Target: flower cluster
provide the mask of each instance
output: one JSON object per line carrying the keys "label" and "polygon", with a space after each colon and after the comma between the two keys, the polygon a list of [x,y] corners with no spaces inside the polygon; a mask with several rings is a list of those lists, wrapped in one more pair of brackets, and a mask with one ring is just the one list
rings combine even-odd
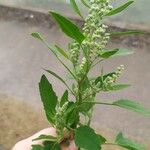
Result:
{"label": "flower cluster", "polygon": [[75,41],[71,42],[73,43],[70,43],[69,47],[70,53],[70,58],[74,65],[76,66],[77,65],[80,53],[80,44]]}
{"label": "flower cluster", "polygon": [[86,70],[87,61],[85,57],[83,57],[80,65],[79,64],[79,68],[80,74],[84,74]]}
{"label": "flower cluster", "polygon": [[67,111],[68,106],[68,102],[64,103],[64,104],[61,108],[60,105],[57,109],[57,112],[55,116],[55,126],[57,130],[58,135],[62,133],[58,133],[62,131],[65,125],[65,120],[63,119],[65,114],[66,109]]}
{"label": "flower cluster", "polygon": [[120,65],[115,72],[111,75],[106,77],[106,79],[104,81],[104,86],[106,87],[110,86],[114,83],[116,82],[117,78],[121,75],[123,70],[124,70],[124,65]]}
{"label": "flower cluster", "polygon": [[85,20],[85,24],[83,29],[85,37],[86,37],[84,41],[82,42],[82,46],[89,51],[89,57],[91,61],[97,56],[100,51],[104,49],[109,39],[109,35],[110,34],[106,33],[107,26],[103,24],[102,23],[103,16],[104,16],[108,13],[109,13],[112,8],[113,7],[109,5],[109,1],[107,0],[90,0],[91,7],[89,11],[89,14]]}

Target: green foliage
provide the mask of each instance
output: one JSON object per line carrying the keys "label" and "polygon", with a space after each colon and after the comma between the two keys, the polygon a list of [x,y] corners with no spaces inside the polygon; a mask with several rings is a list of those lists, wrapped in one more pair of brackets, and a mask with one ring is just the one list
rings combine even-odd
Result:
{"label": "green foliage", "polygon": [[43,39],[42,35],[39,34],[41,33],[35,32],[30,34],[32,35],[32,36],[37,39],[43,41]]}
{"label": "green foliage", "polygon": [[39,84],[39,88],[41,97],[45,111],[47,118],[49,121],[49,122],[53,124],[54,122],[54,114],[55,116],[56,110],[55,110],[58,100],[58,99],[54,91],[53,90],[52,86],[49,82],[45,75],[44,74],[41,78],[41,80]]}
{"label": "green foliage", "polygon": [[68,36],[74,39],[78,42],[80,43],[84,40],[84,36],[81,32],[79,28],[73,23],[66,18],[61,15],[57,13],[53,12],[50,11],[49,14],[53,17],[60,27],[63,32]]}
{"label": "green foliage", "polygon": [[32,145],[32,150],[44,150],[44,148],[40,145]]}
{"label": "green foliage", "polygon": [[120,49],[115,49],[113,50],[107,50],[103,51],[98,55],[101,57],[106,59],[107,58],[111,57],[116,54],[119,50]]}
{"label": "green foliage", "polygon": [[87,0],[81,0],[82,4],[88,8],[90,8],[90,7],[86,1]]}
{"label": "green foliage", "polygon": [[88,150],[99,150],[101,149],[100,144],[104,142],[104,138],[101,138],[101,136],[99,136],[95,133],[93,129],[87,126],[82,126],[78,128],[75,131],[75,142],[78,147]]}
{"label": "green foliage", "polygon": [[46,142],[48,141],[44,142],[43,146],[39,145],[32,145],[32,150],[61,150],[60,146],[61,145],[56,142]]}
{"label": "green foliage", "polygon": [[114,9],[105,15],[107,16],[111,16],[117,14],[121,12],[131,5],[134,1],[130,1],[126,3],[119,7],[115,9]]}
{"label": "green foliage", "polygon": [[74,0],[70,0],[70,2],[75,12],[82,18],[84,17],[82,16],[77,4],[76,5],[76,1]]}
{"label": "green foliage", "polygon": [[69,57],[67,53],[61,48],[57,45],[55,45],[56,50],[61,54],[67,59],[69,59]]}
{"label": "green foliage", "polygon": [[131,86],[128,84],[117,84],[112,86],[109,88],[109,89],[113,91],[116,91],[125,89]]}
{"label": "green foliage", "polygon": [[115,143],[122,147],[127,148],[129,150],[146,150],[144,146],[135,142],[130,140],[130,139],[124,137],[122,133],[119,133],[116,138]]}
{"label": "green foliage", "polygon": [[126,36],[131,35],[135,35],[142,34],[146,34],[146,32],[140,31],[126,31],[122,32],[114,32],[110,33],[110,36],[114,37],[112,36],[117,36],[128,35]]}
{"label": "green foliage", "polygon": [[66,90],[63,95],[61,99],[60,104],[61,108],[67,101],[68,103],[68,90]]}
{"label": "green foliage", "polygon": [[124,108],[128,109],[132,111],[134,111],[140,113],[144,115],[150,116],[150,109],[147,109],[140,104],[136,102],[129,100],[122,99],[124,100],[120,100],[113,103],[113,105]]}
{"label": "green foliage", "polygon": [[41,140],[48,141],[54,141],[52,142],[57,141],[57,138],[50,135],[41,135],[37,138],[33,139],[33,141]]}
{"label": "green foliage", "polygon": [[106,59],[114,57],[124,56],[133,54],[134,52],[132,50],[124,49],[115,49],[113,50],[105,50],[100,53],[99,56]]}
{"label": "green foliage", "polygon": [[[49,50],[53,53],[58,60],[69,73],[72,77],[72,81],[68,83],[62,76],[50,70],[44,70],[48,73],[53,76],[66,86],[62,97],[58,99],[51,85],[45,75],[42,76],[39,85],[39,90],[47,118],[51,125],[56,128],[57,137],[53,137],[49,135],[41,135],[32,141],[40,140],[44,141],[43,145],[33,145],[31,150],[61,150],[60,145],[64,140],[68,140],[73,136],[77,147],[81,149],[90,150],[100,150],[102,145],[112,144],[121,146],[130,150],[146,150],[143,146],[126,138],[120,132],[117,137],[115,143],[107,143],[107,140],[102,136],[96,133],[90,126],[94,110],[94,106],[98,104],[103,105],[124,108],[150,117],[150,109],[145,107],[138,103],[130,100],[123,99],[109,103],[102,101],[96,101],[96,95],[100,92],[113,92],[127,88],[131,85],[125,84],[117,83],[118,79],[124,71],[124,65],[120,65],[117,69],[107,74],[104,73],[103,67],[100,67],[101,71],[97,76],[91,77],[90,70],[98,64],[103,61],[120,56],[127,56],[134,53],[132,50],[118,48],[107,50],[106,46],[111,37],[116,36],[138,34],[142,34],[145,32],[137,31],[133,31],[117,32],[107,33],[107,26],[102,23],[105,17],[117,14],[129,7],[134,1],[129,1],[123,5],[115,9],[110,6],[107,1],[96,0],[92,1],[81,0],[81,3],[90,9],[88,16],[84,19],[75,0],[70,0],[70,3],[75,12],[85,21],[83,29],[81,31],[78,26],[65,17],[55,12],[50,11],[49,13],[57,23],[60,28],[67,36],[71,38],[67,49],[62,48],[58,45],[50,46],[40,33],[36,32],[31,34],[34,38],[39,40],[46,45]],[[62,56],[67,60],[67,64],[59,57]],[[81,120],[81,114],[83,119],[85,120]],[[68,137],[65,136],[67,132]]]}
{"label": "green foliage", "polygon": [[126,49],[119,49],[112,57],[125,56],[130,55],[134,53],[134,51]]}

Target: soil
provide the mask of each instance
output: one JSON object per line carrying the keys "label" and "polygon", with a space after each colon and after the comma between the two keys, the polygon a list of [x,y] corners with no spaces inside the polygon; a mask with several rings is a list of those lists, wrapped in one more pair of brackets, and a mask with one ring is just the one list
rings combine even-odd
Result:
{"label": "soil", "polygon": [[6,95],[0,95],[0,138],[0,143],[6,150],[10,150],[14,144],[18,141],[28,137],[29,136],[44,128],[48,126],[48,124],[46,120],[43,119],[45,118],[41,113],[34,111],[34,109],[30,106],[24,102],[19,101],[16,99],[12,97],[10,97]]}

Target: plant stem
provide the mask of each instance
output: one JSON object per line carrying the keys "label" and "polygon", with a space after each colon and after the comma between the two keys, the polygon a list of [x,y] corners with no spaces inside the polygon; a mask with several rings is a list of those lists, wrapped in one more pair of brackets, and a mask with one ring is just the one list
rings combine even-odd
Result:
{"label": "plant stem", "polygon": [[99,102],[82,102],[82,104],[80,106],[84,104],[85,103],[97,104],[106,105],[114,105],[111,103]]}
{"label": "plant stem", "polygon": [[105,60],[106,59],[102,59],[100,60],[93,65],[92,66],[91,68],[94,68],[96,65]]}
{"label": "plant stem", "polygon": [[44,44],[48,47],[48,49],[52,51],[52,52],[59,61],[69,72],[74,78],[77,82],[76,76],[71,72],[71,71],[64,63],[58,56],[55,52],[49,45],[45,40],[43,40]]}
{"label": "plant stem", "polygon": [[122,146],[115,143],[105,143],[102,145],[108,145],[115,146],[122,147]]}

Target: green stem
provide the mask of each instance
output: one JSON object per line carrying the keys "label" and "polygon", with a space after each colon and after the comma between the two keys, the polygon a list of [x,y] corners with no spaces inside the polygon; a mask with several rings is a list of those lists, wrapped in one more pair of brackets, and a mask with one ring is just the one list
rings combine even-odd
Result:
{"label": "green stem", "polygon": [[93,65],[92,66],[91,68],[94,68],[96,65],[105,60],[106,59],[102,59],[100,60]]}
{"label": "green stem", "polygon": [[43,41],[48,48],[48,49],[52,51],[52,52],[59,61],[69,72],[74,78],[77,82],[76,76],[71,72],[71,71],[64,63],[58,56],[56,53],[49,45],[44,39]]}
{"label": "green stem", "polygon": [[105,143],[102,145],[108,145],[115,146],[122,147],[122,146],[115,143]]}
{"label": "green stem", "polygon": [[114,104],[110,103],[100,102],[82,102],[82,104],[80,106],[84,104],[85,103],[97,104],[106,105],[111,105],[112,106]]}
{"label": "green stem", "polygon": [[[93,93],[88,95],[83,99],[83,101],[87,99],[89,97],[93,95]],[[99,90],[97,90],[96,93],[101,91],[101,89]]]}

